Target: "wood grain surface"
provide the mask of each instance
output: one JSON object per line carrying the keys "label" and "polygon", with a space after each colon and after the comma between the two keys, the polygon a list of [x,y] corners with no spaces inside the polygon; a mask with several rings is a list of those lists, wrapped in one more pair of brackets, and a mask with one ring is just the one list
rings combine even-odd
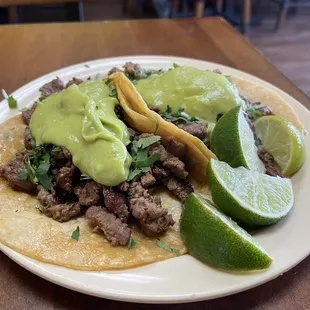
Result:
{"label": "wood grain surface", "polygon": [[[224,21],[218,18],[209,18],[205,19],[126,21],[122,22],[102,22],[16,26],[0,26],[0,88],[4,88],[9,92],[42,75],[69,65],[84,61],[106,57],[142,54],[170,55],[190,57],[217,62],[251,73],[276,85],[310,108],[310,99],[249,44],[246,39],[238,34]],[[282,276],[266,284],[243,293],[215,300],[183,305],[149,305],[124,303],[91,297],[71,291],[50,283],[34,275],[20,267],[5,256],[0,253],[0,309],[25,309],[38,310],[61,309],[145,309],[178,309],[187,310],[214,309],[218,310],[227,309],[258,309],[271,310],[310,309],[310,259],[308,258],[296,267]]]}

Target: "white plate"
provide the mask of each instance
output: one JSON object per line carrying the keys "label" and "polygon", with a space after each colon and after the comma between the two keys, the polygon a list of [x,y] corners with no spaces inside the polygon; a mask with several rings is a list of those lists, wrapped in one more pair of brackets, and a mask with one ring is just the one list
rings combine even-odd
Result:
{"label": "white plate", "polygon": [[[72,270],[40,262],[19,254],[0,244],[0,249],[17,263],[39,276],[62,286],[88,294],[123,301],[157,303],[177,303],[204,300],[223,296],[239,292],[256,286],[275,278],[293,267],[310,254],[310,243],[307,237],[310,233],[310,209],[307,202],[310,183],[309,158],[310,152],[308,152],[306,162],[301,171],[292,178],[295,195],[295,204],[290,216],[273,226],[260,231],[255,236],[262,245],[274,259],[272,266],[265,272],[243,275],[238,275],[221,272],[204,265],[188,255],[141,267],[122,271],[100,272],[88,272]],[[243,72],[213,63],[184,58],[152,56],[137,56],[133,57],[121,57],[92,61],[76,65],[53,72],[31,82],[13,93],[19,104],[19,108],[32,104],[39,95],[38,88],[58,75],[64,82],[73,77],[87,78],[89,76],[95,76],[99,73],[104,77],[113,66],[120,66],[127,61],[139,62],[143,67],[157,69],[171,67],[173,62],[183,65],[187,65],[203,69],[220,69],[223,73],[242,77],[256,82],[275,91],[293,107],[308,131],[310,130],[310,114],[308,110],[287,94],[270,84]],[[0,123],[15,115],[16,111],[10,110],[6,107],[0,111]],[[309,148],[310,139],[307,135],[305,145]]]}

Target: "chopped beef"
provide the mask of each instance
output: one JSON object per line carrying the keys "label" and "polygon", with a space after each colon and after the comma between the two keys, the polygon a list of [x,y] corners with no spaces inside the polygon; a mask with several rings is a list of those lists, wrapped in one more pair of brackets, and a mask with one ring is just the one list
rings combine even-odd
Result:
{"label": "chopped beef", "polygon": [[56,187],[57,187],[65,192],[70,193],[74,192],[73,191],[73,181],[74,175],[76,171],[76,167],[73,165],[70,166],[72,167],[63,167],[59,169],[56,178]]}
{"label": "chopped beef", "polygon": [[68,149],[64,147],[61,147],[61,150],[58,152],[54,153],[54,159],[57,160],[61,160],[65,159],[70,160],[72,159],[72,156]]}
{"label": "chopped beef", "polygon": [[53,152],[53,155],[51,159],[52,166],[59,169],[63,167],[70,167],[72,164],[72,156],[70,152],[65,147],[61,147],[60,150],[61,151]]}
{"label": "chopped beef", "polygon": [[78,196],[79,200],[79,203],[84,206],[88,206],[100,204],[101,196],[101,192],[102,186],[96,182],[92,180],[88,180],[84,186],[80,185],[74,188],[74,193]]}
{"label": "chopped beef", "polygon": [[273,113],[271,109],[267,106],[264,105],[259,102],[253,102],[255,103],[251,103],[254,107],[258,107],[258,111],[263,115],[261,116],[273,115]]}
{"label": "chopped beef", "polygon": [[129,127],[127,128],[129,133],[131,137],[135,137],[139,135],[139,133],[133,129]]}
{"label": "chopped beef", "polygon": [[7,164],[0,166],[0,176],[6,179],[10,186],[15,190],[24,192],[29,193],[34,193],[36,190],[36,185],[32,184],[29,179],[24,180],[20,178],[19,174],[23,172],[27,174],[27,167],[22,154],[16,154],[16,156],[10,160]]}
{"label": "chopped beef", "polygon": [[147,172],[147,173],[141,176],[141,182],[142,186],[147,187],[149,187],[155,184],[156,180],[152,173],[151,172]]}
{"label": "chopped beef", "polygon": [[259,146],[257,150],[258,155],[259,157],[263,162],[265,166],[266,172],[269,175],[274,176],[278,176],[283,177],[282,173],[275,161],[272,155],[265,150],[263,146]]}
{"label": "chopped beef", "polygon": [[73,77],[69,82],[68,81],[65,87],[68,88],[70,86],[76,84],[74,85],[78,85],[84,82],[82,79],[77,78]]}
{"label": "chopped beef", "polygon": [[127,192],[129,189],[130,184],[126,181],[122,182],[122,183],[118,185],[119,189],[124,192]]}
{"label": "chopped beef", "polygon": [[131,236],[131,232],[126,223],[124,223],[118,218],[113,214],[106,211],[106,209],[99,206],[91,206],[86,212],[86,216],[90,221],[93,226],[95,226],[95,231],[102,231],[107,240],[114,246],[121,245],[127,245],[129,242]]}
{"label": "chopped beef", "polygon": [[181,159],[184,158],[186,151],[187,146],[184,144],[178,141],[177,140],[176,138],[172,136],[168,136],[165,142],[165,146],[168,152]]}
{"label": "chopped beef", "polygon": [[141,182],[137,181],[133,181],[130,185],[128,196],[128,200],[131,211],[133,216],[140,222],[142,231],[149,236],[157,236],[167,231],[170,226],[174,225],[174,221],[172,217],[166,209],[162,208],[160,198],[150,195],[149,191],[142,186]]}
{"label": "chopped beef", "polygon": [[64,89],[64,85],[62,81],[57,77],[50,82],[43,85],[39,90],[41,93],[41,97],[45,99],[46,98],[55,93],[57,93],[63,90]]}
{"label": "chopped beef", "polygon": [[[272,110],[268,107],[264,105],[259,102],[256,102],[252,103],[248,100],[244,98],[245,102],[246,110],[246,118],[251,122],[255,121],[258,117],[270,115],[274,115],[273,114]],[[251,129],[253,126],[251,123],[250,125]]]}
{"label": "chopped beef", "polygon": [[179,122],[175,124],[181,129],[196,137],[201,140],[203,140],[206,138],[208,126],[206,123],[199,122],[197,123],[189,123],[187,124],[183,122]]}
{"label": "chopped beef", "polygon": [[126,73],[132,77],[135,78],[143,78],[147,77],[146,71],[144,69],[143,70],[139,64],[135,64],[131,62],[127,62],[123,67],[125,72]]}
{"label": "chopped beef", "polygon": [[153,169],[153,173],[156,179],[166,186],[169,191],[170,191],[177,197],[182,201],[185,201],[188,196],[194,191],[192,186],[188,181],[183,179],[179,179],[175,177],[170,175],[169,172],[164,169],[154,165]]}
{"label": "chopped beef", "polygon": [[64,203],[56,196],[55,192],[51,193],[45,189],[40,185],[38,187],[38,193],[37,198],[41,204],[45,207],[40,210],[49,217],[51,217],[55,220],[61,222],[65,222],[82,214],[84,210],[81,205],[77,202],[68,203]]}
{"label": "chopped beef", "polygon": [[33,113],[35,110],[37,106],[37,103],[34,103],[31,108],[28,109],[24,111],[22,111],[22,119],[24,123],[24,124],[28,126],[30,123],[31,118]]}
{"label": "chopped beef", "polygon": [[164,146],[159,143],[154,143],[151,147],[149,153],[149,155],[161,154],[160,155],[159,161],[162,162],[163,167],[170,170],[172,174],[180,178],[185,178],[188,176],[188,172],[185,169],[185,164],[181,160],[170,153],[166,150]]}
{"label": "chopped beef", "polygon": [[108,76],[109,76],[116,72],[122,72],[122,70],[118,69],[120,68],[114,67],[108,72]]}
{"label": "chopped beef", "polygon": [[149,109],[157,113],[161,112],[160,111],[159,107],[155,106],[150,106]]}
{"label": "chopped beef", "polygon": [[24,145],[27,150],[31,150],[35,147],[35,143],[33,138],[32,135],[30,128],[28,126],[25,128],[24,135]]}
{"label": "chopped beef", "polygon": [[51,193],[44,188],[43,186],[39,185],[37,186],[38,190],[37,198],[41,204],[41,205],[46,206],[52,206],[57,205],[61,203],[61,200],[54,194],[56,193]]}
{"label": "chopped beef", "polygon": [[123,192],[122,192],[115,187],[109,187],[103,186],[103,190],[104,204],[106,208],[109,212],[114,214],[123,222],[127,222],[129,215],[128,207],[127,206],[126,199]]}
{"label": "chopped beef", "polygon": [[80,215],[84,212],[84,210],[80,204],[76,202],[72,202],[74,203],[66,203],[49,206],[46,207],[41,209],[43,213],[49,217],[51,217],[55,220],[59,222],[66,222],[73,218],[74,218]]}

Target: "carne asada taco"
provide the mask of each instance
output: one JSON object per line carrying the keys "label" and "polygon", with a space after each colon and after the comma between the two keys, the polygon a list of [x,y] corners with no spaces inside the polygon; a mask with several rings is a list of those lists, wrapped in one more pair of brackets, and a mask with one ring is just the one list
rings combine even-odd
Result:
{"label": "carne asada taco", "polygon": [[[0,242],[23,254],[41,261],[81,270],[98,270],[123,269],[170,258],[187,252],[179,233],[179,220],[183,202],[195,191],[210,197],[208,186],[204,184],[209,160],[216,157],[209,149],[210,135],[219,118],[234,107],[242,105],[250,125],[256,117],[275,112],[292,122],[299,129],[303,129],[296,115],[281,99],[258,86],[232,77],[228,80],[224,75],[192,68],[175,66],[172,70],[156,72],[143,69],[138,64],[126,63],[124,73],[115,67],[105,81],[72,79],[65,85],[57,78],[41,87],[41,99],[30,108],[0,126],[0,197]],[[281,171],[274,168],[275,163],[266,150],[259,149],[268,174],[281,175]]]}

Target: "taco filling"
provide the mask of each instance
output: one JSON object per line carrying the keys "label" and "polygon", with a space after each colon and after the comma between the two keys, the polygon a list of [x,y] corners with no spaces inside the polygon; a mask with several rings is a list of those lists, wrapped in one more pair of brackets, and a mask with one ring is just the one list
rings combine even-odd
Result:
{"label": "taco filling", "polygon": [[[126,63],[122,69],[113,68],[105,80],[82,80],[75,77],[65,85],[57,78],[41,87],[41,97],[32,107],[22,112],[23,127],[16,118],[15,125],[24,130],[23,139],[24,146],[7,162],[1,156],[0,174],[14,191],[23,192],[35,197],[40,204],[35,211],[20,206],[20,210],[28,218],[27,212],[36,212],[36,218],[45,216],[59,223],[50,228],[51,237],[58,235],[70,227],[73,239],[77,240],[85,234],[80,251],[89,252],[90,258],[81,259],[74,256],[74,263],[66,263],[66,255],[59,253],[54,257],[51,251],[58,251],[52,247],[44,250],[11,241],[8,245],[28,255],[41,260],[80,269],[98,270],[102,269],[123,268],[160,260],[186,253],[186,249],[180,236],[178,223],[182,205],[192,192],[202,192],[209,196],[208,186],[204,185],[209,161],[217,156],[209,150],[212,131],[223,115],[234,108],[241,107],[248,123],[254,134],[257,154],[263,163],[267,174],[282,177],[281,169],[255,133],[254,122],[260,117],[273,114],[272,108],[243,96],[238,88],[224,74],[185,67],[175,66],[167,71],[144,70],[138,64]],[[4,187],[2,194],[17,203],[17,198]],[[98,252],[100,247],[105,251],[105,258],[100,260]],[[1,241],[12,232],[8,229],[8,233],[0,232]],[[118,251],[108,250],[110,245],[122,248]],[[109,243],[100,243],[98,238],[106,239]],[[73,233],[72,228],[78,225],[66,223],[80,223]],[[25,223],[30,224],[34,221],[29,217]],[[137,252],[126,253],[135,247]],[[66,243],[66,247],[70,248],[74,246]],[[3,149],[8,149],[3,141]],[[60,253],[65,247],[60,246]],[[45,225],[50,225],[44,220]]]}

